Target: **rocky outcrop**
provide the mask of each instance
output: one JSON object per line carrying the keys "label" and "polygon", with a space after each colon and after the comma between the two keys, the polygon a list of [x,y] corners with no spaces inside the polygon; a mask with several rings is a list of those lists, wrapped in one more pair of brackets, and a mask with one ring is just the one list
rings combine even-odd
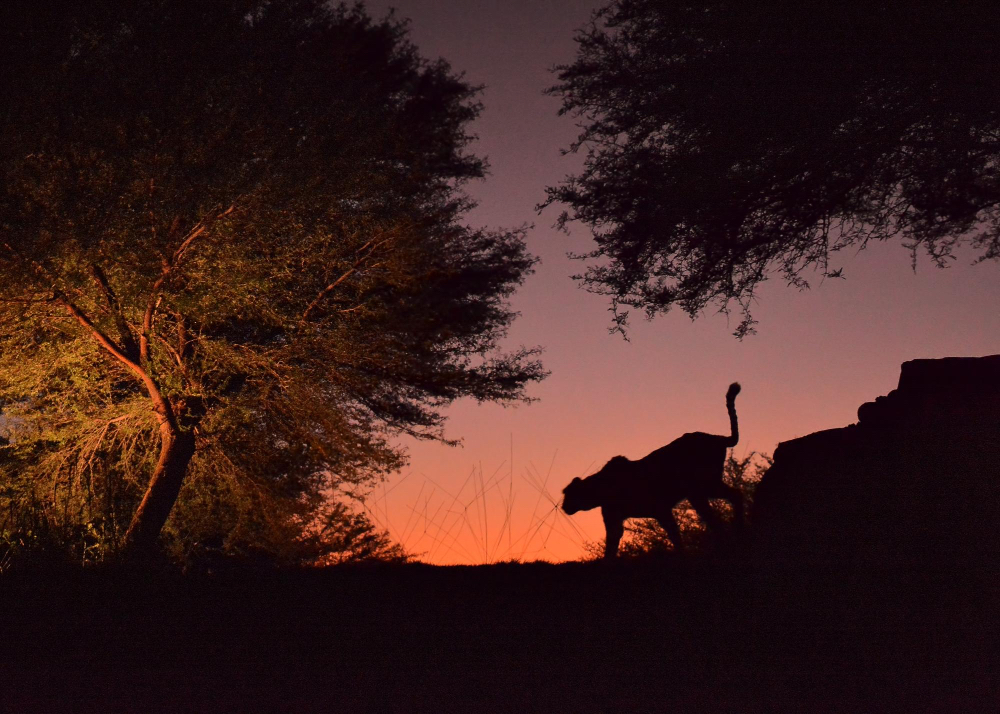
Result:
{"label": "rocky outcrop", "polygon": [[753,519],[762,552],[781,560],[865,568],[994,567],[1000,559],[1000,355],[986,357],[915,360],[903,364],[897,389],[858,408],[859,423],[781,443],[774,453],[774,464],[762,480],[755,501]]}

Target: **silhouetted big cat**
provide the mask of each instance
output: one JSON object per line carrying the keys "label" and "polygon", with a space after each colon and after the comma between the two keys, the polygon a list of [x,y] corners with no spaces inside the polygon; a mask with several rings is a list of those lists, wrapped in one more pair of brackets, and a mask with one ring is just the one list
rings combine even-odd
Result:
{"label": "silhouetted big cat", "polygon": [[739,383],[732,383],[727,391],[726,401],[731,427],[731,435],[716,435],[699,432],[688,433],[635,462],[623,456],[615,456],[598,472],[584,479],[576,478],[564,489],[563,510],[568,514],[600,507],[607,533],[604,557],[616,557],[626,518],[656,518],[667,532],[676,549],[681,543],[679,529],[673,515],[674,505],[687,498],[704,522],[713,521],[709,499],[724,499],[732,502],[736,525],[742,523],[743,497],[738,490],[724,483],[723,475],[727,449],[737,444],[739,439],[735,400],[741,389]]}

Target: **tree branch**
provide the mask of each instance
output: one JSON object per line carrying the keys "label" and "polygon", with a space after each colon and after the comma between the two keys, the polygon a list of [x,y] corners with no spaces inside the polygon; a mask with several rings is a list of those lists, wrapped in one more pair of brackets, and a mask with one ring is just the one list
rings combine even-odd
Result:
{"label": "tree branch", "polygon": [[131,328],[125,319],[116,295],[110,285],[105,273],[98,264],[92,263],[90,267],[93,278],[104,298],[111,313],[118,331],[122,349],[132,361],[139,362],[139,348],[132,333]]}
{"label": "tree branch", "polygon": [[179,369],[185,385],[191,390],[195,387],[194,381],[185,363],[183,354],[173,347],[167,339],[157,334],[156,337],[173,359]]}
{"label": "tree branch", "polygon": [[183,315],[175,311],[174,316],[176,321],[177,335],[177,352],[182,361],[186,356],[190,343]]}
{"label": "tree branch", "polygon": [[[207,230],[210,223],[203,220],[196,224],[182,241],[169,260],[164,258],[160,275],[154,283],[150,291],[143,317],[140,336],[139,359],[140,363],[147,363],[149,359],[149,347],[155,313],[160,299],[160,292],[168,279],[193,242]],[[214,222],[232,213],[235,208],[235,202],[229,208],[212,218],[210,222]]]}
{"label": "tree branch", "polygon": [[173,431],[177,430],[176,419],[170,402],[161,392],[157,383],[147,371],[138,363],[129,358],[125,351],[99,329],[87,315],[61,292],[56,291],[54,299],[65,307],[67,312],[109,353],[131,371],[144,385],[153,403],[153,408],[162,427],[167,426]]}
{"label": "tree branch", "polygon": [[321,290],[317,296],[307,307],[300,318],[299,323],[299,328],[304,326],[311,312],[335,289],[354,273],[371,255],[377,248],[390,239],[386,238],[376,243],[374,239],[370,240],[361,247],[358,252],[363,253],[348,270],[341,274],[338,278]]}

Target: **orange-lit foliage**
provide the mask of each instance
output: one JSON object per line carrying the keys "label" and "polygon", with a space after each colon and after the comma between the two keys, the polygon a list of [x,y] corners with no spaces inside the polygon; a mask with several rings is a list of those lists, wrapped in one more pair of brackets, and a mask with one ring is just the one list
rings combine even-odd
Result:
{"label": "orange-lit foliage", "polygon": [[150,548],[166,522],[166,545],[179,557],[202,549],[297,560],[320,540],[304,538],[332,487],[349,493],[402,465],[406,457],[391,441],[399,433],[442,439],[442,408],[458,397],[507,402],[523,399],[525,385],[543,374],[531,348],[500,352],[497,344],[514,317],[506,300],[533,266],[520,231],[474,230],[462,224],[470,203],[460,185],[484,174],[483,162],[467,152],[467,124],[479,113],[475,90],[441,62],[426,62],[407,39],[405,25],[391,18],[374,23],[361,8],[329,7],[319,0],[185,3],[138,0],[124,3],[34,3],[0,7],[0,107],[0,227],[0,399],[7,438],[0,464],[0,527],[9,539],[40,538],[43,531],[82,557],[124,545],[135,553]]}

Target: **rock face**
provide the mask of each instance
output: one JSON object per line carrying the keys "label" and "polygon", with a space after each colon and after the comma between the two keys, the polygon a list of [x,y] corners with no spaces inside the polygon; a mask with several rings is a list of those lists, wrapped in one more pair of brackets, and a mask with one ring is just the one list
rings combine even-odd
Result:
{"label": "rock face", "polygon": [[842,428],[823,431],[780,444],[774,454],[774,464],[761,481],[752,517],[763,553],[789,563],[827,564],[839,570],[897,568],[910,571],[938,567],[951,572],[956,567],[992,570],[1000,561],[1000,355],[977,358],[950,358],[904,362],[897,389],[858,408],[859,423]]}

